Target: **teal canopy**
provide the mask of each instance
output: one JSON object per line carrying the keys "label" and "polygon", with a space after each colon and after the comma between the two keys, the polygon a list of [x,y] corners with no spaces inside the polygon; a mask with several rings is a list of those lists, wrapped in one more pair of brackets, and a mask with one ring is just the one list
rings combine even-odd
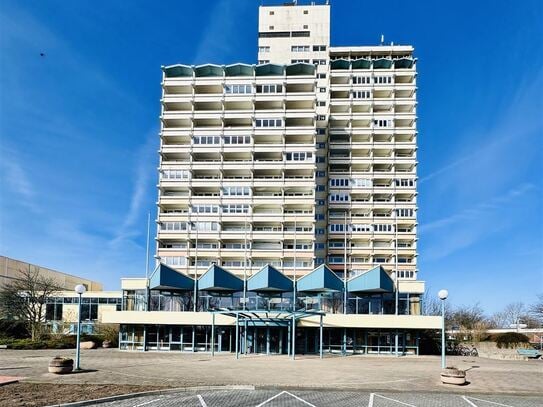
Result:
{"label": "teal canopy", "polygon": [[394,61],[395,68],[398,69],[405,69],[412,68],[413,64],[414,64],[414,60],[410,58],[402,58]]}
{"label": "teal canopy", "polygon": [[323,264],[308,274],[304,276],[297,281],[297,291],[304,292],[336,292],[343,291],[344,287],[344,283],[330,268]]}
{"label": "teal canopy", "polygon": [[350,66],[350,61],[346,59],[338,59],[331,61],[330,66],[331,64],[331,69],[336,70],[348,70]]}
{"label": "teal canopy", "polygon": [[242,291],[244,284],[242,280],[230,272],[213,263],[209,268],[198,280],[198,290],[217,291],[228,291],[226,292]]}
{"label": "teal canopy", "polygon": [[373,65],[374,69],[388,69],[392,67],[392,60],[387,58],[379,58],[381,59],[376,59],[373,61]]}
{"label": "teal canopy", "polygon": [[293,291],[293,281],[286,276],[271,265],[266,265],[250,278],[247,281],[247,291],[264,292],[289,292]]}
{"label": "teal canopy", "polygon": [[165,75],[168,78],[179,77],[192,77],[193,73],[193,69],[190,66],[177,64],[178,65],[174,65],[168,66],[163,68]]}
{"label": "teal canopy", "polygon": [[154,270],[149,279],[149,288],[152,290],[184,291],[192,290],[194,287],[194,280],[191,278],[183,274],[164,264],[160,263]]}
{"label": "teal canopy", "polygon": [[311,75],[311,76],[315,74],[316,69],[315,65],[307,63],[297,63],[286,66],[286,75],[288,76]]}
{"label": "teal canopy", "polygon": [[224,69],[225,73],[225,75],[229,77],[242,76],[253,76],[254,74],[254,67],[251,65],[244,64],[240,63],[236,64],[233,64],[228,66]]}
{"label": "teal canopy", "polygon": [[261,65],[257,65],[255,68],[255,75],[258,76],[282,76],[284,73],[284,67],[283,65],[271,64],[265,64]]}
{"label": "teal canopy", "polygon": [[351,63],[352,69],[369,69],[371,66],[371,60],[363,58],[359,59],[357,59],[352,61]]}
{"label": "teal canopy", "polygon": [[347,291],[355,293],[385,293],[394,292],[394,282],[385,270],[380,265],[351,279],[347,283]]}
{"label": "teal canopy", "polygon": [[224,72],[222,67],[218,65],[208,64],[204,65],[197,66],[194,70],[196,78],[197,77],[222,77]]}

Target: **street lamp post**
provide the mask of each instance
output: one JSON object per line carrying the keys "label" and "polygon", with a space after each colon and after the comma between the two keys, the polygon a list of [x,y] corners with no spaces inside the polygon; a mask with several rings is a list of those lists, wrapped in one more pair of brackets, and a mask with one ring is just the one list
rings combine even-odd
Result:
{"label": "street lamp post", "polygon": [[443,289],[438,292],[438,296],[441,301],[442,321],[442,326],[441,355],[441,365],[442,369],[445,369],[446,365],[446,360],[445,351],[446,347],[445,336],[445,300],[446,300],[448,296],[448,291],[445,289]]}
{"label": "street lamp post", "polygon": [[86,287],[81,284],[75,286],[75,292],[79,295],[78,308],[78,320],[77,327],[76,350],[76,363],[75,370],[80,370],[80,345],[81,323],[81,312],[82,294],[86,291]]}

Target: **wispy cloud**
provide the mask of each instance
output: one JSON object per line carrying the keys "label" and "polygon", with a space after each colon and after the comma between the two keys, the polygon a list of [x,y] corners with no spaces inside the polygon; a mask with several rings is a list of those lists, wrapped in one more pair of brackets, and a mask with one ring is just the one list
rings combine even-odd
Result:
{"label": "wispy cloud", "polygon": [[16,195],[19,203],[34,212],[39,212],[39,208],[35,201],[36,194],[36,190],[22,166],[21,161],[17,153],[13,150],[8,150],[5,148],[0,148],[0,157],[2,157],[0,161],[0,180],[9,187],[10,191]]}
{"label": "wispy cloud", "polygon": [[145,143],[140,147],[135,155],[135,167],[133,173],[133,191],[130,200],[128,210],[117,232],[109,243],[111,247],[117,246],[127,240],[140,234],[142,229],[143,224],[137,225],[138,219],[141,215],[145,201],[149,202],[149,193],[151,186],[151,180],[155,177],[156,161],[156,148],[158,137],[156,132],[151,132],[147,137]]}

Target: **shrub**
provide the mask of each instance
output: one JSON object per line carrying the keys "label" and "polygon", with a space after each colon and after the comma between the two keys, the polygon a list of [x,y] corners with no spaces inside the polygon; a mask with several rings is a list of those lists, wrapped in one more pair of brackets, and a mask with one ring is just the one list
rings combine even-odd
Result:
{"label": "shrub", "polygon": [[520,333],[514,332],[507,332],[499,334],[493,336],[492,339],[496,343],[498,348],[513,348],[518,346],[522,344],[529,344],[529,338],[525,335]]}
{"label": "shrub", "polygon": [[29,333],[26,326],[24,322],[15,320],[0,319],[0,337],[9,338],[13,338],[20,339],[29,337]]}

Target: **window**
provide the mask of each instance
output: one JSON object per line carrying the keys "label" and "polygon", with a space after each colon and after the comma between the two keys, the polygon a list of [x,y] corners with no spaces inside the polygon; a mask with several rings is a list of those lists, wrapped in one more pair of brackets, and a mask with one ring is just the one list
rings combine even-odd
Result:
{"label": "window", "polygon": [[46,316],[45,314],[46,321],[58,321],[62,320],[63,304],[61,303],[47,303],[46,306]]}
{"label": "window", "polygon": [[325,205],[325,201],[323,200],[318,200],[317,199],[316,204],[321,206],[324,205]]}
{"label": "window", "polygon": [[396,212],[398,217],[413,217],[414,212],[413,209],[408,209],[402,208],[404,209],[397,209]]}
{"label": "window", "polygon": [[343,264],[344,262],[344,257],[342,256],[328,256],[328,262],[331,264]]}
{"label": "window", "polygon": [[[228,267],[244,267],[245,263],[245,260],[243,259],[238,259],[240,260],[234,259],[230,260],[224,260],[223,262],[223,266]],[[249,265],[248,261],[247,264],[248,265]]]}
{"label": "window", "polygon": [[326,143],[325,143],[319,142],[321,143],[317,143],[317,148],[320,149],[324,149],[326,147]]}
{"label": "window", "polygon": [[391,84],[392,82],[392,77],[390,76],[378,76],[374,77],[374,83],[379,84]]}
{"label": "window", "polygon": [[322,121],[326,120],[326,116],[324,115],[318,115],[317,118],[317,120]]}
{"label": "window", "polygon": [[299,63],[310,63],[310,60],[308,59],[292,59],[291,62],[292,64]]}
{"label": "window", "polygon": [[250,188],[248,187],[234,186],[223,187],[223,195],[226,196],[249,196],[250,194]]}
{"label": "window", "polygon": [[249,205],[245,204],[230,204],[228,205],[223,205],[223,213],[228,214],[235,214],[248,213],[249,211]]}
{"label": "window", "polygon": [[235,84],[231,85],[225,85],[224,87],[225,93],[230,94],[245,94],[252,93],[253,89],[252,85],[248,84]]}
{"label": "window", "polygon": [[186,222],[162,222],[160,225],[160,230],[163,231],[185,231],[187,230],[187,226]]}
{"label": "window", "polygon": [[267,84],[265,85],[257,85],[256,88],[256,93],[282,93],[283,86],[280,84]]}
{"label": "window", "polygon": [[173,249],[177,249],[186,248],[186,243],[184,242],[168,242],[161,244],[160,248]]}
{"label": "window", "polygon": [[316,173],[316,177],[324,177],[326,176],[326,172],[324,171],[317,171]]}
{"label": "window", "polygon": [[352,79],[352,83],[355,84],[370,84],[370,77],[368,76],[354,76]]}
{"label": "window", "polygon": [[326,45],[314,45],[313,47],[313,51],[317,52],[318,51],[326,51]]}
{"label": "window", "polygon": [[220,137],[218,136],[194,136],[193,139],[193,144],[198,145],[205,145],[216,144],[214,145],[220,144]]}
{"label": "window", "polygon": [[325,233],[325,229],[321,228],[317,228],[316,230],[315,228],[315,234],[318,235],[324,235]]}
{"label": "window", "polygon": [[267,64],[271,61],[269,60],[258,60],[258,64],[262,65],[263,64]]}
{"label": "window", "polygon": [[161,178],[165,180],[180,179],[188,179],[191,173],[187,170],[179,170],[167,169],[161,171]]}
{"label": "window", "polygon": [[318,265],[324,264],[324,258],[316,258],[315,261],[315,266],[320,266]]}
{"label": "window", "polygon": [[312,153],[310,152],[288,152],[290,153],[286,153],[286,160],[289,161],[302,161],[311,160],[312,158]]}
{"label": "window", "polygon": [[330,181],[329,182],[331,187],[348,187],[350,183],[350,180],[348,179],[330,179]]}
{"label": "window", "polygon": [[316,221],[320,221],[325,219],[325,215],[323,214],[317,214],[316,213],[315,218]]}
{"label": "window", "polygon": [[308,14],[308,10],[303,10],[303,14]]}
{"label": "window", "polygon": [[310,46],[308,45],[293,45],[295,46],[291,46],[291,52],[309,52],[310,50]]}
{"label": "window", "polygon": [[185,257],[177,256],[164,256],[160,259],[162,263],[163,263],[170,266],[185,266],[186,264],[186,259]]}
{"label": "window", "polygon": [[413,179],[396,179],[395,181],[395,185],[398,187],[414,187],[415,185],[415,180]]}
{"label": "window", "polygon": [[415,272],[412,270],[399,270],[397,271],[398,275],[398,278],[403,279],[414,279],[415,277]]}
{"label": "window", "polygon": [[98,304],[82,304],[81,309],[81,319],[84,320],[94,320],[98,319]]}
{"label": "window", "polygon": [[326,157],[322,156],[318,157],[316,157],[316,162],[319,163],[325,163],[326,161]]}
{"label": "window", "polygon": [[357,187],[372,187],[372,180],[370,179],[366,179],[354,178],[351,180],[352,186]]}
{"label": "window", "polygon": [[308,25],[303,25],[303,29],[306,30],[304,29],[308,29]]}
{"label": "window", "polygon": [[326,79],[326,73],[318,73],[317,75],[317,79]]}
{"label": "window", "polygon": [[319,90],[320,93],[325,93],[327,90],[327,88],[325,87],[320,87]]}
{"label": "window", "polygon": [[325,249],[325,244],[323,243],[315,243],[315,249]]}
{"label": "window", "polygon": [[317,101],[317,106],[322,107],[326,106],[326,101]]}
{"label": "window", "polygon": [[393,230],[393,225],[389,224],[375,224],[374,227],[374,231],[377,232],[392,232]]}
{"label": "window", "polygon": [[373,122],[375,127],[383,128],[392,126],[392,120],[384,119],[375,119]]}
{"label": "window", "polygon": [[270,11],[269,14],[270,15],[274,15],[274,11]]}
{"label": "window", "polygon": [[224,144],[250,144],[251,142],[251,137],[249,136],[224,136]]}
{"label": "window", "polygon": [[259,46],[258,49],[258,51],[262,53],[266,53],[270,52],[270,47],[268,46]]}
{"label": "window", "polygon": [[326,60],[324,59],[314,59],[313,62],[314,65],[326,65]]}
{"label": "window", "polygon": [[[303,243],[297,242],[296,245],[296,250],[310,250],[313,248],[312,247],[311,243]],[[294,244],[292,243],[285,243],[284,247],[285,249],[294,250]]]}
{"label": "window", "polygon": [[344,232],[345,230],[345,225],[343,224],[330,224],[329,227],[329,231],[332,232]]}
{"label": "window", "polygon": [[326,133],[326,128],[317,128],[317,135],[325,135]]}
{"label": "window", "polygon": [[354,232],[371,232],[371,225],[367,224],[352,224],[351,226],[351,230]]}
{"label": "window", "polygon": [[192,208],[192,212],[195,213],[218,213],[218,209],[219,209],[218,205],[193,205]]}
{"label": "window", "polygon": [[352,91],[352,97],[355,99],[368,99],[372,96],[371,95],[370,91]]}
{"label": "window", "polygon": [[274,26],[269,26],[269,30],[274,30]]}
{"label": "window", "polygon": [[317,185],[316,187],[316,191],[319,192],[324,192],[325,190],[325,185]]}
{"label": "window", "polygon": [[346,193],[332,193],[334,194],[330,194],[329,199],[330,202],[349,202],[350,200],[350,195]]}
{"label": "window", "polygon": [[[236,243],[225,243],[221,246],[224,248],[229,249],[245,249],[245,243],[241,243],[234,242]],[[250,243],[247,243],[247,248],[250,248]]]}
{"label": "window", "polygon": [[218,222],[193,222],[192,224],[192,228],[190,228],[194,231],[198,230],[199,231],[219,231],[220,227]]}
{"label": "window", "polygon": [[256,119],[256,127],[282,127],[283,123],[282,119]]}

